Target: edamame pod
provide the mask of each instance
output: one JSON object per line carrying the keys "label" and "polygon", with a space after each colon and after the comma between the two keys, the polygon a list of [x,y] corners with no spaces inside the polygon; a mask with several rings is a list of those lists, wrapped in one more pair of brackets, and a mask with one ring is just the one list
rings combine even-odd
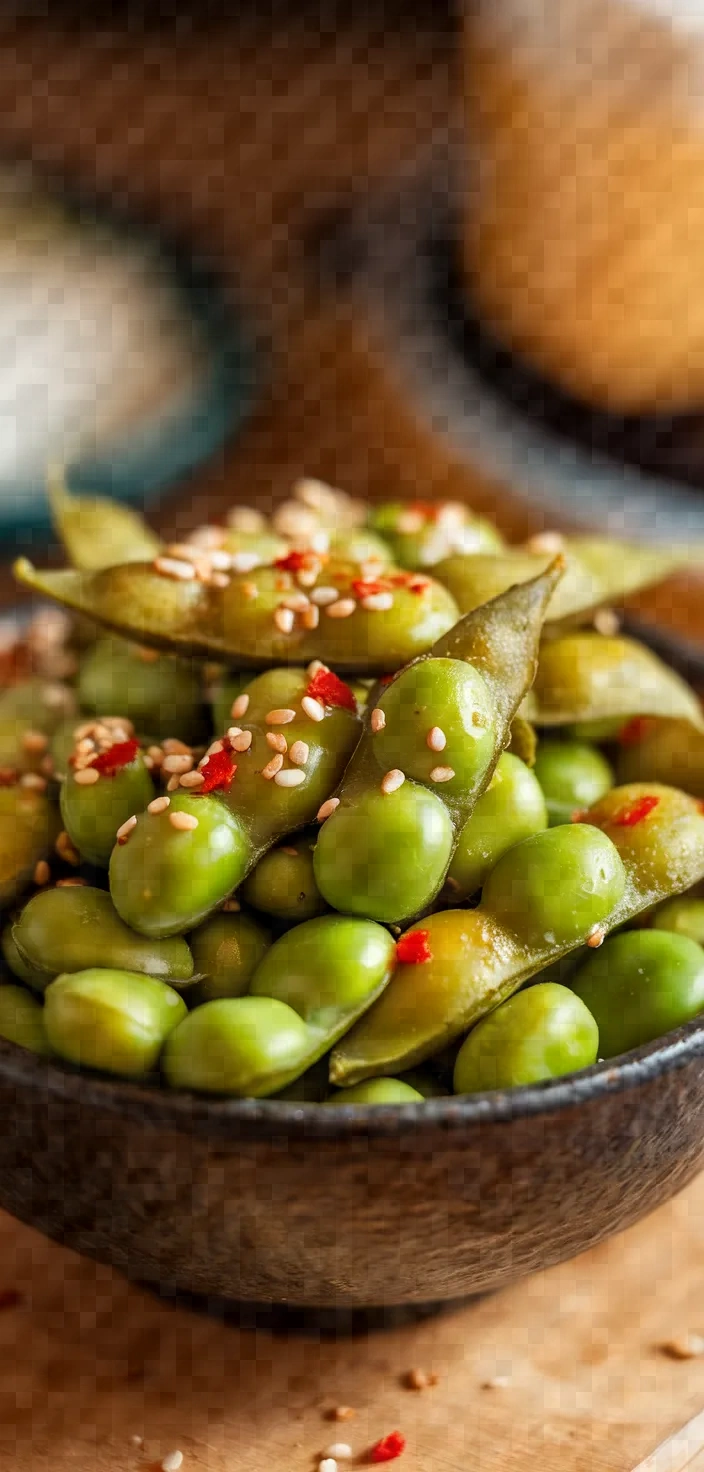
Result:
{"label": "edamame pod", "polygon": [[337,1090],[324,1101],[328,1105],[337,1106],[354,1104],[377,1105],[393,1105],[423,1102],[424,1094],[404,1080],[387,1077],[378,1077],[350,1087]]}
{"label": "edamame pod", "polygon": [[610,1058],[651,1041],[697,1017],[704,1009],[704,951],[691,938],[662,930],[639,929],[614,936],[580,968],[571,984],[575,993],[586,1005],[598,1023],[601,1057]]}
{"label": "edamame pod", "polygon": [[155,978],[117,969],[90,968],[78,973],[60,976],[50,984],[45,995],[44,1017],[49,1044],[59,1057],[78,1065],[129,1078],[142,1077],[154,1070],[167,1037],[187,1014],[185,1002],[169,985]]}
{"label": "edamame pod", "polygon": [[402,922],[429,906],[443,885],[456,841],[488,783],[508,737],[513,716],[533,678],[544,609],[561,572],[560,561],[533,582],[516,587],[467,617],[435,645],[430,656],[412,663],[391,681],[365,719],[365,731],[337,795],[337,805],[323,825],[315,852],[315,876],[323,899],[342,912],[364,915],[388,924]]}
{"label": "edamame pod", "polygon": [[37,865],[51,850],[60,830],[60,824],[57,811],[44,792],[24,785],[32,774],[8,786],[0,786],[0,909],[10,906],[30,884]]}
{"label": "edamame pod", "polygon": [[648,716],[678,717],[704,732],[704,720],[698,699],[688,685],[645,646],[632,639],[606,636],[581,630],[543,642],[535,683],[521,710],[522,715],[539,726],[563,726],[575,723],[616,720],[624,724],[633,717]]}
{"label": "edamame pod", "polygon": [[61,683],[33,677],[5,689],[0,695],[0,767],[26,771],[40,771],[49,748],[51,736],[59,727],[64,719],[75,715],[76,705],[75,695],[69,687]]}
{"label": "edamame pod", "polygon": [[525,838],[546,828],[548,823],[548,814],[544,795],[536,776],[517,756],[503,752],[488,787],[478,800],[473,812],[461,830],[446,881],[447,894],[454,904],[472,897],[481,887],[487,875],[502,855]]}
{"label": "edamame pod", "polygon": [[45,1028],[43,1006],[23,988],[15,985],[0,985],[0,1037],[40,1055],[49,1055],[51,1051]]}
{"label": "edamame pod", "polygon": [[317,657],[341,670],[384,673],[427,651],[457,620],[457,607],[445,588],[428,577],[387,569],[377,578],[364,578],[357,564],[323,560],[317,553],[290,553],[274,566],[257,568],[246,574],[214,572],[209,579],[196,578],[194,565],[183,557],[158,556],[153,562],[128,563],[91,573],[70,570],[43,573],[21,558],[14,566],[19,582],[135,642],[186,656],[198,655],[231,663],[240,668],[260,668],[281,663],[303,663]]}
{"label": "edamame pod", "polygon": [[546,799],[550,826],[570,822],[576,811],[585,810],[607,793],[615,784],[614,774],[609,763],[597,747],[581,741],[541,740],[537,751],[534,772]]}
{"label": "edamame pod", "polygon": [[41,991],[61,973],[71,973],[93,968],[113,968],[155,976],[177,987],[188,983],[194,974],[193,956],[182,938],[149,941],[128,928],[118,915],[108,894],[90,886],[46,889],[29,900],[11,926],[10,948],[4,952],[13,971],[19,958],[20,968],[16,974]]}
{"label": "edamame pod", "polygon": [[53,472],[49,480],[49,495],[54,523],[70,562],[76,568],[90,572],[121,563],[151,558],[159,552],[160,542],[139,513],[124,504],[108,498],[71,494],[60,474]]}
{"label": "edamame pod", "polygon": [[693,896],[685,895],[669,901],[657,909],[652,920],[653,928],[660,929],[686,936],[704,947],[704,899]]}
{"label": "edamame pod", "polygon": [[624,782],[655,780],[674,783],[700,799],[704,797],[704,733],[688,721],[669,719],[656,719],[645,716],[636,718],[621,728],[617,736],[618,750],[616,765],[618,780]]}
{"label": "edamame pod", "polygon": [[599,1029],[588,1007],[570,989],[554,983],[540,983],[511,997],[473,1028],[459,1052],[455,1065],[453,1086],[455,1094],[467,1094],[488,1090],[507,1089],[539,1082],[591,1066],[596,1062],[599,1049]]}
{"label": "edamame pod", "polygon": [[321,914],[327,908],[315,882],[313,856],[318,831],[309,830],[271,849],[262,857],[246,879],[241,889],[241,898],[255,909],[280,921],[297,924]]}
{"label": "edamame pod", "polygon": [[201,676],[192,663],[148,649],[141,649],[120,639],[108,637],[99,640],[81,661],[78,680],[78,693],[82,709],[97,716],[104,712],[115,712],[128,719],[139,733],[147,733],[153,741],[175,736],[188,743],[195,744],[206,739],[208,733]]}
{"label": "edamame pod", "polygon": [[[370,512],[369,521],[371,526],[384,537],[400,567],[412,570],[433,568],[445,559],[495,552],[503,548],[503,538],[491,523],[475,514],[463,502],[439,501],[400,503],[384,503]],[[509,582],[494,591],[504,591]],[[536,573],[543,569],[538,565],[535,569]]]}
{"label": "edamame pod", "polygon": [[586,943],[598,946],[606,934],[704,878],[704,816],[695,800],[675,789],[655,784],[638,784],[614,789],[587,813],[587,823],[553,828],[526,840],[504,855],[489,877],[477,910],[450,910],[429,916],[397,943],[398,964],[388,988],[370,1011],[338,1044],[331,1056],[331,1082],[346,1085],[377,1074],[396,1074],[432,1056],[518,990],[523,982]]}
{"label": "edamame pod", "polygon": [[134,813],[142,811],[155,796],[155,788],[142,756],[138,753],[126,765],[113,772],[101,773],[96,784],[89,786],[81,785],[81,774],[70,767],[61,788],[60,800],[61,814],[64,826],[71,840],[85,860],[99,868],[108,868],[118,832]]}

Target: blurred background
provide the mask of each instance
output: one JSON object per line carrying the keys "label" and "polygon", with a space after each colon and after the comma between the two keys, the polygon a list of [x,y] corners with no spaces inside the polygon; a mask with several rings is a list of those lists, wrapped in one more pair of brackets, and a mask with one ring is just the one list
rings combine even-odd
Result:
{"label": "blurred background", "polygon": [[[264,4],[177,6],[75,6],[4,6],[0,29],[0,531],[6,556],[27,545],[39,556],[50,554],[43,485],[47,463],[64,463],[72,483],[110,491],[144,506],[172,536],[241,499],[268,508],[304,472],[371,496],[457,496],[490,513],[511,537],[556,525],[595,525],[646,537],[704,538],[704,318],[701,291],[704,35],[689,0],[563,0],[558,12],[541,0],[475,0],[465,8],[438,0],[379,0],[354,7],[330,0]],[[691,585],[684,579],[649,598],[648,612],[691,632]]]}

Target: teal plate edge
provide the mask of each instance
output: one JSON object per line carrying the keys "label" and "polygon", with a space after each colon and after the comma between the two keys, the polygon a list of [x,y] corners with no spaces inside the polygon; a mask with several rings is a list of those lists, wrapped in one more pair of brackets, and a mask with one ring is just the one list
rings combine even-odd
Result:
{"label": "teal plate edge", "polygon": [[[264,346],[242,303],[237,282],[226,278],[201,247],[137,206],[133,209],[58,172],[4,154],[0,164],[23,169],[78,222],[109,229],[116,238],[136,243],[165,271],[204,344],[208,368],[195,392],[134,434],[103,453],[73,462],[64,467],[71,489],[111,496],[143,509],[222,450],[241,428],[256,402],[263,379]],[[44,483],[24,480],[16,485],[16,504],[0,502],[0,555],[50,545],[51,521]]]}

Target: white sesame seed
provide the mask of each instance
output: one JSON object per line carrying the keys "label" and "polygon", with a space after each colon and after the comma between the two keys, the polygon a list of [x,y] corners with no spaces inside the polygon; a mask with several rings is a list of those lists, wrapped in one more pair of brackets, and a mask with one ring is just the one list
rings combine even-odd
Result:
{"label": "white sesame seed", "polygon": [[130,834],[137,825],[137,819],[136,815],[131,815],[118,829],[116,835],[118,842],[128,838]]}
{"label": "white sesame seed", "polygon": [[251,746],[253,737],[251,731],[244,731],[237,735],[231,738],[232,749],[237,752],[246,752]]}
{"label": "white sesame seed", "polygon": [[58,856],[64,861],[76,867],[80,864],[80,855],[78,850],[65,830],[62,830],[57,837],[55,844],[55,850]]}
{"label": "white sesame seed", "polygon": [[172,793],[178,790],[180,786],[180,777],[176,775],[169,778],[167,785],[167,792]]}
{"label": "white sesame seed", "polygon": [[163,1459],[161,1463],[161,1472],[178,1472],[183,1463],[183,1453],[178,1449],[167,1454]]}
{"label": "white sesame seed", "polygon": [[295,620],[295,616],[292,610],[279,605],[276,609],[273,616],[274,622],[278,630],[283,634],[288,634],[292,632]]}
{"label": "white sesame seed", "polygon": [[381,784],[381,789],[384,794],[389,795],[399,789],[405,781],[405,774],[399,769],[392,769],[385,774]]}
{"label": "white sesame seed", "polygon": [[180,775],[191,770],[194,764],[194,760],[192,755],[184,755],[176,754],[165,757],[163,764],[163,770],[171,775],[176,774]]}
{"label": "white sesame seed", "polygon": [[296,719],[296,711],[291,708],[275,708],[266,713],[265,720],[268,725],[284,725],[289,724]]}
{"label": "white sesame seed", "polygon": [[37,886],[42,886],[47,884],[51,877],[51,871],[48,863],[44,860],[40,860],[36,865],[33,876],[34,882]]}
{"label": "white sesame seed", "polygon": [[48,740],[45,734],[39,731],[33,730],[28,730],[23,733],[21,744],[24,751],[31,754],[41,754],[46,751],[48,744]]}
{"label": "white sesame seed", "polygon": [[450,781],[455,777],[455,770],[449,766],[435,766],[430,773],[430,780],[434,783],[442,783]]}
{"label": "white sesame seed", "polygon": [[24,774],[20,779],[20,787],[30,790],[34,790],[40,792],[46,791],[47,785],[46,779],[41,775],[30,772]]}
{"label": "white sesame seed", "polygon": [[239,551],[232,554],[231,559],[231,567],[234,572],[240,574],[246,574],[251,572],[261,565],[261,560],[258,554],[250,551]]}
{"label": "white sesame seed", "polygon": [[340,804],[340,799],[336,797],[332,797],[324,802],[317,811],[317,821],[322,822],[326,820],[337,808]]}
{"label": "white sesame seed", "polygon": [[403,534],[414,534],[422,530],[425,523],[425,518],[423,512],[412,510],[410,508],[401,512],[397,519],[396,525],[396,529]]}
{"label": "white sesame seed", "polygon": [[281,600],[280,606],[298,613],[303,613],[311,606],[309,598],[303,591],[299,591],[284,596]]}
{"label": "white sesame seed", "polygon": [[352,615],[356,609],[356,600],[349,598],[342,598],[328,605],[325,611],[327,616],[334,619],[343,619]]}
{"label": "white sesame seed", "polygon": [[176,580],[194,580],[196,575],[194,566],[189,562],[176,558],[162,556],[155,559],[153,566],[156,571],[163,576]]}
{"label": "white sesame seed", "polygon": [[282,768],[284,759],[282,755],[277,754],[266,764],[262,770],[261,774],[265,779],[269,780],[276,776]]}
{"label": "white sesame seed", "polygon": [[199,767],[203,765],[213,756],[221,753],[224,748],[222,740],[218,739],[213,742],[210,745],[207,749],[204,756],[199,764]]}
{"label": "white sesame seed", "polygon": [[248,693],[241,693],[234,701],[231,708],[231,715],[232,719],[237,720],[245,715],[249,706],[250,701],[250,697]]}
{"label": "white sesame seed", "polygon": [[318,1472],[338,1472],[338,1468],[337,1461],[332,1458],[326,1457],[318,1463]]}
{"label": "white sesame seed", "polygon": [[156,745],[153,745],[148,748],[147,754],[156,766],[161,767],[163,761],[164,753],[161,747]]}
{"label": "white sesame seed", "polygon": [[323,528],[319,528],[308,537],[310,549],[316,553],[322,555],[328,554],[330,546],[330,533]]}
{"label": "white sesame seed", "polygon": [[325,716],[325,710],[321,703],[315,698],[308,696],[304,696],[301,701],[301,708],[305,715],[315,722],[321,722]]}
{"label": "white sesame seed", "polygon": [[210,561],[214,570],[221,572],[227,572],[231,569],[232,563],[232,555],[223,549],[215,549],[210,554]]}
{"label": "white sesame seed", "polygon": [[325,482],[313,477],[302,477],[293,486],[292,493],[296,500],[313,510],[319,512],[326,512],[332,515],[337,513],[340,492]]}
{"label": "white sesame seed", "polygon": [[259,590],[256,584],[251,581],[245,581],[241,586],[240,590],[242,594],[246,599],[251,600],[258,598],[259,594]]}
{"label": "white sesame seed", "polygon": [[226,739],[230,741],[234,740],[234,738],[243,734],[243,728],[237,725],[232,725],[227,730],[225,734]]}
{"label": "white sesame seed", "polygon": [[335,1443],[325,1450],[324,1456],[333,1458],[337,1460],[351,1460],[353,1453],[351,1446],[345,1443]]}
{"label": "white sesame seed", "polygon": [[313,536],[319,526],[318,518],[316,514],[299,503],[288,499],[278,507],[273,515],[272,522],[274,530],[284,537],[295,538]]}
{"label": "white sesame seed", "polygon": [[198,819],[193,815],[189,813],[180,811],[174,811],[169,814],[169,821],[174,828],[179,831],[192,831],[198,827]]}
{"label": "white sesame seed", "polygon": [[317,674],[321,672],[326,673],[330,672],[329,667],[318,659],[313,659],[308,665],[305,670],[306,676],[309,681],[313,680]]}
{"label": "white sesame seed", "polygon": [[99,778],[99,774],[94,767],[86,767],[75,771],[74,778],[75,783],[79,785],[92,785],[98,782]]}
{"label": "white sesame seed", "polygon": [[564,550],[565,544],[564,536],[556,531],[548,531],[534,535],[528,541],[525,546],[528,551],[536,553],[557,554]]}
{"label": "white sesame seed", "polygon": [[608,637],[613,637],[618,634],[621,626],[619,617],[612,609],[600,609],[595,612],[593,619],[593,625],[597,632]]}
{"label": "white sesame seed", "polygon": [[292,745],[289,752],[289,757],[292,763],[297,766],[303,766],[307,763],[309,756],[309,744],[301,740],[297,740]]}
{"label": "white sesame seed", "polygon": [[372,732],[376,734],[383,730],[386,724],[386,719],[384,711],[381,708],[377,707],[372,710],[370,721]]}
{"label": "white sesame seed", "polygon": [[263,514],[254,508],[246,506],[238,506],[231,509],[227,516],[228,525],[234,530],[244,533],[258,533],[266,529],[266,522]]}
{"label": "white sesame seed", "polygon": [[168,545],[165,549],[166,556],[172,559],[187,561],[196,564],[201,561],[203,554],[203,549],[198,549],[193,543],[175,543]]}
{"label": "white sesame seed", "polygon": [[266,738],[267,744],[274,750],[285,755],[288,750],[288,744],[285,737],[282,733],[266,732]]}
{"label": "white sesame seed", "polygon": [[313,589],[310,596],[311,602],[320,607],[334,604],[339,598],[339,590],[330,586],[322,585]]}
{"label": "white sesame seed", "polygon": [[156,798],[148,804],[147,810],[150,814],[155,815],[161,814],[169,808],[170,804],[170,798],[165,795]]}
{"label": "white sesame seed", "polygon": [[225,537],[225,532],[221,527],[206,525],[194,530],[189,537],[190,544],[198,548],[209,551],[221,547]]}
{"label": "white sesame seed", "polygon": [[189,771],[180,776],[179,783],[180,787],[186,790],[195,790],[205,784],[205,778],[202,772],[198,771]]}
{"label": "white sesame seed", "polygon": [[302,626],[309,631],[315,630],[319,626],[320,614],[319,608],[312,604],[309,604],[302,614],[301,619]]}
{"label": "white sesame seed", "polygon": [[394,600],[391,592],[382,592],[368,595],[361,600],[364,611],[379,612],[388,611],[392,609]]}
{"label": "white sesame seed", "polygon": [[426,743],[429,749],[435,752],[440,752],[445,749],[447,742],[446,736],[441,728],[437,726],[433,726],[428,732],[426,739]]}
{"label": "white sesame seed", "polygon": [[180,754],[192,756],[193,752],[190,746],[176,738],[167,738],[162,742],[163,752],[167,755],[178,755]]}
{"label": "white sesame seed", "polygon": [[225,589],[230,586],[231,580],[229,576],[224,572],[214,571],[206,580],[209,585],[217,589]]}
{"label": "white sesame seed", "polygon": [[274,780],[277,785],[284,788],[292,788],[301,785],[305,780],[306,774],[299,769],[289,769],[280,771],[275,775]]}

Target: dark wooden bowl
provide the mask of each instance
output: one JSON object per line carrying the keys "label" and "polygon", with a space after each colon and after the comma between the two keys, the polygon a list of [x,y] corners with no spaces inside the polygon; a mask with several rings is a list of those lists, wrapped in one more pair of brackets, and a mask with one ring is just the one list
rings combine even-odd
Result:
{"label": "dark wooden bowl", "polygon": [[539,1087],[397,1107],[336,1109],[261,1101],[218,1101],[83,1075],[0,1042],[0,1205],[54,1239],[166,1290],[262,1303],[335,1307],[423,1303],[485,1292],[586,1249],[649,1212],[682,1188],[704,1163],[704,1024],[696,1023],[614,1063]]}

